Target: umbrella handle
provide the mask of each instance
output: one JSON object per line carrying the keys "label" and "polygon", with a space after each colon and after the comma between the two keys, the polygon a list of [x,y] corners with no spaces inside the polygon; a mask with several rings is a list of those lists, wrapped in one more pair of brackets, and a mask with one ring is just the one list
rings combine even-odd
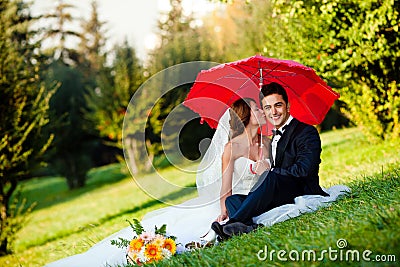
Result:
{"label": "umbrella handle", "polygon": [[263,158],[263,148],[264,146],[263,141],[262,126],[260,126],[260,135],[259,150],[259,159],[262,160]]}
{"label": "umbrella handle", "polygon": [[[263,141],[262,130],[262,126],[260,126],[260,140],[259,155],[259,159],[263,160]],[[260,93],[262,88],[263,82],[263,78],[262,69],[260,65],[260,62],[258,62],[259,64],[259,73],[260,71],[259,85]],[[260,105],[262,106],[261,102]]]}

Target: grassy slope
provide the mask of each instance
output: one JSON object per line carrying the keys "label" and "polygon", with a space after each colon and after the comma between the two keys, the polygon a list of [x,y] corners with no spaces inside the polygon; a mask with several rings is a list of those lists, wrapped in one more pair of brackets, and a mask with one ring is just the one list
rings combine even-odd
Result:
{"label": "grassy slope", "polygon": [[[399,205],[400,141],[371,144],[355,129],[346,129],[322,134],[323,148],[321,171],[321,185],[326,186],[341,183],[349,185],[352,189],[352,194],[328,207],[311,214],[281,223],[270,228],[263,228],[252,234],[235,238],[217,247],[179,256],[165,264],[216,265],[260,265],[256,253],[266,245],[271,249],[320,249],[336,248],[336,239],[345,238],[350,247],[362,250],[369,249],[375,253],[388,254],[396,254],[399,262]],[[140,218],[147,212],[163,206],[160,202],[154,200],[143,192],[130,178],[124,178],[119,167],[115,165],[93,170],[87,187],[69,193],[62,178],[57,177],[30,181],[24,185],[24,194],[29,201],[37,201],[38,204],[28,223],[18,235],[14,255],[0,258],[0,266],[41,266],[46,263],[72,254],[82,252],[104,237],[127,226],[125,219]],[[162,171],[162,175],[180,185],[193,184],[194,176],[183,175],[176,168]],[[176,203],[195,196],[191,194],[170,194]],[[276,261],[273,265],[280,265],[285,262]],[[272,264],[269,260],[261,264]],[[235,251],[234,255],[225,251]]]}

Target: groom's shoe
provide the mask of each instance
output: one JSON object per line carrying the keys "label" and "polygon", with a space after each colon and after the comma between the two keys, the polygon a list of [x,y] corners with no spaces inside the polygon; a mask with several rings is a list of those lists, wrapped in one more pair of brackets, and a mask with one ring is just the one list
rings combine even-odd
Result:
{"label": "groom's shoe", "polygon": [[230,236],[224,233],[223,228],[224,230],[224,225],[222,225],[218,222],[216,221],[212,223],[211,228],[211,229],[215,231],[215,233],[219,236],[222,241],[226,240],[231,237]]}
{"label": "groom's shoe", "polygon": [[223,229],[223,231],[226,235],[230,236],[250,233],[250,232],[255,230],[256,229],[262,225],[257,224],[249,225],[239,222],[235,222],[225,226]]}

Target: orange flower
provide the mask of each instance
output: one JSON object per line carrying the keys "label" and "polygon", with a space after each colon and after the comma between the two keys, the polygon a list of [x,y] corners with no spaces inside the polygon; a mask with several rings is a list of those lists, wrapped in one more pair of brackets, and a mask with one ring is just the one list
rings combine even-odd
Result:
{"label": "orange flower", "polygon": [[154,244],[147,244],[145,248],[145,255],[150,261],[150,262],[154,260],[158,260],[162,259],[162,253],[161,248]]}
{"label": "orange flower", "polygon": [[129,246],[129,250],[131,250],[140,251],[140,250],[144,244],[143,241],[144,240],[138,239],[132,239]]}
{"label": "orange flower", "polygon": [[163,248],[164,248],[170,251],[172,255],[174,255],[176,251],[176,246],[175,241],[169,238],[168,238],[164,240]]}

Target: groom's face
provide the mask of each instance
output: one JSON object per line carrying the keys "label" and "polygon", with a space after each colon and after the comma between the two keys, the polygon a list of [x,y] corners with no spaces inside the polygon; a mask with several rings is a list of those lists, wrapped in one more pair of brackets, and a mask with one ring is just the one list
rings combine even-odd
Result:
{"label": "groom's face", "polygon": [[286,122],[290,115],[289,110],[289,104],[284,101],[281,95],[277,94],[273,94],[267,96],[263,98],[262,102],[263,106],[263,110],[267,118],[275,127],[277,129],[279,128]]}

